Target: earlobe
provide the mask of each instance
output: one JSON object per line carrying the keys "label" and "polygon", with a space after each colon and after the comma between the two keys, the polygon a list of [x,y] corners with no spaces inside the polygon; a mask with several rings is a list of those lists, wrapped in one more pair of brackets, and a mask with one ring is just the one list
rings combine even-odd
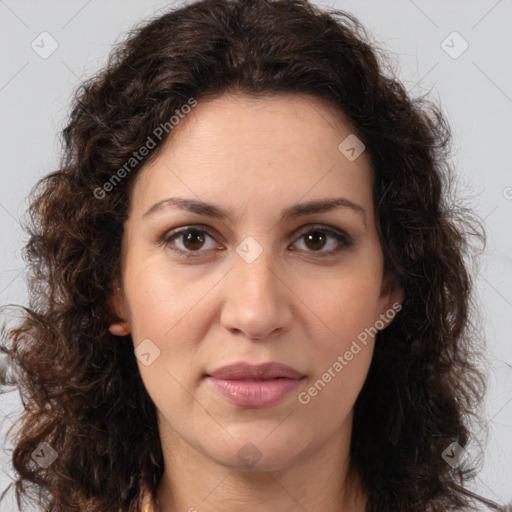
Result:
{"label": "earlobe", "polygon": [[109,330],[113,335],[120,336],[125,336],[129,334],[130,332],[130,328],[127,322],[119,322],[117,323],[113,323],[109,326]]}

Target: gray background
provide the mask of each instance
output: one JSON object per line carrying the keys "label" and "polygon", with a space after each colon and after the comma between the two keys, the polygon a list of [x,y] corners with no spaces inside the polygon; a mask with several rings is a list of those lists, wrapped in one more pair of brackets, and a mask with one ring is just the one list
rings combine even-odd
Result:
{"label": "gray background", "polygon": [[[391,53],[402,81],[414,97],[431,89],[431,97],[440,104],[451,126],[454,135],[452,161],[457,169],[459,192],[485,221],[488,243],[476,281],[477,294],[483,314],[488,345],[489,389],[485,404],[485,415],[488,432],[481,472],[470,488],[502,504],[512,500],[512,326],[512,179],[510,151],[512,144],[512,0],[434,1],[430,0],[340,1],[315,1],[319,6],[333,6],[356,14],[379,44]],[[78,84],[105,63],[112,44],[137,22],[172,5],[169,1],[85,0],[49,1],[0,0],[0,138],[2,147],[0,172],[3,179],[0,189],[0,303],[25,303],[24,265],[20,256],[26,237],[18,223],[27,209],[26,196],[38,179],[57,167],[60,150],[58,136],[67,116],[72,92]],[[2,441],[19,408],[17,398],[12,394],[0,397],[0,433]],[[0,491],[10,482],[8,443],[4,443],[4,453],[0,452]],[[44,59],[30,46],[34,40],[42,52],[51,48],[51,39],[39,35],[46,30],[57,43],[57,51]],[[0,505],[0,510],[15,510],[6,503]],[[469,47],[459,55],[467,41]]]}

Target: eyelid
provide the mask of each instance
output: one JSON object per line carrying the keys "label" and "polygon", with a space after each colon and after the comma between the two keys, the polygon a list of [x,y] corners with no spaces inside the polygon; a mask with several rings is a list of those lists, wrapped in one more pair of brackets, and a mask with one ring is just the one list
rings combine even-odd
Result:
{"label": "eyelid", "polygon": [[[321,231],[325,233],[338,241],[341,246],[329,251],[305,251],[315,255],[320,258],[330,256],[334,256],[343,250],[352,246],[354,242],[351,236],[345,231],[335,227],[323,224],[315,223],[311,223],[302,226],[294,231],[291,236],[294,241],[311,232],[317,231]],[[171,240],[179,238],[183,234],[189,231],[197,231],[206,235],[215,240],[216,236],[213,234],[213,230],[208,226],[197,224],[192,224],[164,232],[158,239],[159,244],[167,246],[174,252],[178,253],[181,257],[190,259],[199,258],[201,253],[206,253],[212,250],[185,251],[181,249],[175,248],[170,245]]]}

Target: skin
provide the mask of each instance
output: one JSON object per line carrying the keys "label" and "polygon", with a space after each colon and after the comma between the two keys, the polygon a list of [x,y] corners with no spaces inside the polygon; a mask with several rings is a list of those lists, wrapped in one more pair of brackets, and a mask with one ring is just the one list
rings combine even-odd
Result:
{"label": "skin", "polygon": [[[132,192],[123,240],[122,283],[113,303],[120,320],[109,327],[115,336],[131,333],[135,348],[149,338],[161,354],[148,365],[137,360],[143,382],[156,406],[166,469],[157,492],[162,512],[294,511],[364,511],[366,493],[356,478],[352,486],[345,485],[355,400],[363,386],[373,354],[374,339],[370,336],[367,343],[307,405],[299,402],[297,393],[307,391],[351,346],[356,337],[402,301],[402,292],[383,276],[383,255],[375,224],[372,194],[374,174],[366,151],[351,162],[337,147],[354,130],[343,113],[315,97],[291,94],[256,99],[240,94],[198,103],[172,133],[158,157],[140,170]],[[276,360],[301,371],[306,376],[299,389],[277,404],[261,408],[245,408],[230,403],[204,380],[205,373],[240,360],[255,364]],[[157,202],[173,196],[211,202],[232,212],[232,220],[220,220],[170,206],[146,218],[143,214]],[[343,196],[364,209],[366,218],[349,208],[338,208],[280,222],[281,210],[306,201]],[[213,235],[187,242],[184,234],[165,245],[158,242],[160,236],[179,227],[207,228]],[[317,227],[344,231],[354,242],[346,248],[328,233],[308,243],[306,234]],[[235,250],[250,235],[264,251],[249,264]],[[236,453],[249,442],[255,446],[261,458],[249,468]],[[180,258],[169,246],[196,254],[196,259]],[[322,259],[319,254],[340,247],[339,253]]]}

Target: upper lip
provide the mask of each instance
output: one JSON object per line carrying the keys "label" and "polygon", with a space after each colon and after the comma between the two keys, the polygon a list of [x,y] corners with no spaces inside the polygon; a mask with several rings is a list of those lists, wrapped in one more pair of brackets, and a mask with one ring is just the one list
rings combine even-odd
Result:
{"label": "upper lip", "polygon": [[257,379],[271,379],[280,377],[294,379],[299,379],[304,376],[302,373],[286,365],[276,362],[270,362],[258,365],[252,365],[248,363],[242,362],[224,366],[206,375],[219,379],[230,380]]}

